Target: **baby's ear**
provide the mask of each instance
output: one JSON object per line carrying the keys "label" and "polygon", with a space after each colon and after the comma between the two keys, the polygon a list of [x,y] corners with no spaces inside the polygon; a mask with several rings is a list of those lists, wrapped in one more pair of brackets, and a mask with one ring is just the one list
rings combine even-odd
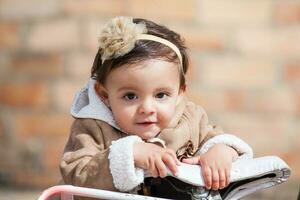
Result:
{"label": "baby's ear", "polygon": [[179,95],[184,95],[186,90],[186,85],[182,85],[184,86],[180,86],[179,91]]}
{"label": "baby's ear", "polygon": [[97,82],[96,82],[94,86],[94,88],[97,94],[106,105],[109,105],[108,98],[108,93],[105,87],[101,84]]}
{"label": "baby's ear", "polygon": [[178,98],[176,104],[178,105],[180,103],[183,98],[185,94],[186,88],[185,84],[184,86],[181,86],[179,90],[179,93]]}

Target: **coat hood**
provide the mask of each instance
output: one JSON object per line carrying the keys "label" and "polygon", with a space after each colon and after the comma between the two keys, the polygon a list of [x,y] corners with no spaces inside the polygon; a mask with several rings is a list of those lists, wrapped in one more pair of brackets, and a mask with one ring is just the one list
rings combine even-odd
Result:
{"label": "coat hood", "polygon": [[112,112],[100,98],[96,93],[94,86],[96,82],[96,80],[90,79],[85,87],[84,87],[78,92],[76,94],[73,101],[70,111],[71,115],[76,118],[90,118],[99,120],[103,121],[120,130],[115,121]]}

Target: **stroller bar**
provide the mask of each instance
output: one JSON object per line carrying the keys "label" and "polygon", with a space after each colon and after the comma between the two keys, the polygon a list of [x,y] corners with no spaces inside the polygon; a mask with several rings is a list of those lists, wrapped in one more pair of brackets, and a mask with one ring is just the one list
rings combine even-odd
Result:
{"label": "stroller bar", "polygon": [[60,194],[62,198],[62,200],[73,200],[73,196],[80,196],[94,198],[98,198],[110,200],[168,200],[162,198],[152,197],[140,195],[132,194],[117,192],[108,191],[104,190],[88,188],[80,187],[69,185],[60,185],[58,186],[54,186],[45,190],[42,194],[38,199],[39,200],[46,200],[52,196],[56,194]]}
{"label": "stroller bar", "polygon": [[[227,200],[239,199],[251,193],[280,184],[288,180],[291,174],[291,171],[289,167],[283,160],[276,156],[267,156],[251,159],[242,159],[238,160],[232,164],[231,175],[231,184],[222,191],[222,199]],[[162,198],[158,198],[133,194],[119,192],[115,192],[97,189],[88,188],[69,185],[58,185],[50,188],[44,191],[38,200],[47,200],[52,195],[59,194],[62,200],[73,200],[73,196],[79,196],[112,200],[110,199],[129,200],[129,199],[136,200],[163,200]],[[174,177],[180,181],[200,187],[204,186],[203,178],[199,172],[201,171],[201,167],[197,165],[188,165],[182,163],[178,168],[180,172],[178,176]],[[209,193],[206,199],[210,199],[211,193]],[[161,194],[165,194],[165,190],[162,190]],[[157,196],[165,196],[163,195],[154,195]]]}

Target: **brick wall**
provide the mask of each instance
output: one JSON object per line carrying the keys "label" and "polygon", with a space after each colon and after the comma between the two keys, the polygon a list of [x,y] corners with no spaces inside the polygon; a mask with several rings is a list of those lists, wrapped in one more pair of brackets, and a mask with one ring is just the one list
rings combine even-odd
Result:
{"label": "brick wall", "polygon": [[66,141],[72,119],[69,114],[69,109],[74,93],[86,83],[97,47],[97,34],[101,26],[110,18],[116,15],[129,15],[148,18],[166,25],[182,34],[188,44],[191,60],[191,69],[189,73],[188,96],[205,107],[212,121],[223,126],[226,131],[234,133],[248,142],[254,148],[256,156],[271,155],[278,155],[287,161],[293,170],[292,180],[300,180],[300,160],[298,154],[300,150],[300,8],[300,1],[294,0],[164,0],[141,1],[137,0],[61,0],[0,0],[0,157],[0,184],[11,184],[22,186],[44,187],[55,184],[59,178],[58,163]]}

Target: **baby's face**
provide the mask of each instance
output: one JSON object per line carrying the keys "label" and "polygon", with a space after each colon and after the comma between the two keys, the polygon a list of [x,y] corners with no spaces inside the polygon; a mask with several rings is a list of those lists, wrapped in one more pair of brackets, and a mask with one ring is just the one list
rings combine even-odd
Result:
{"label": "baby's face", "polygon": [[137,135],[144,139],[149,139],[154,137],[163,129],[167,127],[174,114],[176,105],[183,94],[183,92],[180,88],[179,70],[177,64],[165,61],[152,59],[134,65],[126,66],[122,66],[112,71],[108,76],[104,87],[107,94],[107,101],[110,106],[115,119],[119,127],[128,134]]}

